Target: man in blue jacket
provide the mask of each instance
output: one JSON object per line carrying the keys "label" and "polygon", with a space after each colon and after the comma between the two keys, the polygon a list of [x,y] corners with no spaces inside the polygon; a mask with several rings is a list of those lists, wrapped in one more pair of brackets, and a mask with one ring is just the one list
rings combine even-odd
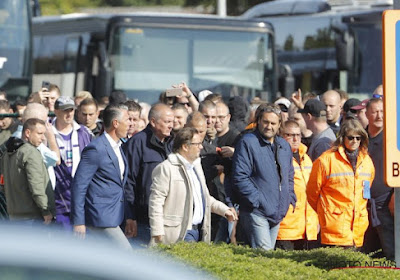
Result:
{"label": "man in blue jacket", "polygon": [[253,132],[245,134],[237,143],[233,160],[233,172],[234,190],[237,194],[240,202],[240,219],[250,246],[253,248],[261,248],[269,250],[274,248],[281,220],[285,217],[290,203],[295,209],[296,197],[294,191],[294,169],[292,163],[292,153],[290,145],[282,138],[277,135],[280,127],[281,121],[280,108],[272,104],[262,104],[256,117],[257,127]]}
{"label": "man in blue jacket", "polygon": [[128,165],[125,157],[121,149],[121,138],[126,137],[128,129],[131,123],[128,113],[128,108],[124,105],[108,105],[104,111],[103,116],[105,129],[104,133],[92,142],[83,150],[80,162],[72,184],[71,217],[75,234],[81,237],[85,237],[87,228],[93,233],[102,235],[107,237],[123,248],[130,249],[130,244],[119,226],[123,222],[124,216],[124,188],[128,174]]}

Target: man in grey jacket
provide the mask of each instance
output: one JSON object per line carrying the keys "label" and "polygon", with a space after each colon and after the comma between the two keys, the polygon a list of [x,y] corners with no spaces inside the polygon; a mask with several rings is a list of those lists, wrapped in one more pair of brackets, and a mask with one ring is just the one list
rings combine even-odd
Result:
{"label": "man in grey jacket", "polygon": [[237,216],[226,205],[210,196],[206,184],[199,156],[202,148],[202,138],[195,128],[185,127],[178,132],[174,140],[173,153],[169,155],[167,160],[158,165],[154,170],[152,175],[153,179],[149,202],[149,218],[152,238],[149,244],[160,243],[169,244],[184,240],[190,242],[205,241],[210,242],[211,212],[224,216],[231,221],[236,220]]}

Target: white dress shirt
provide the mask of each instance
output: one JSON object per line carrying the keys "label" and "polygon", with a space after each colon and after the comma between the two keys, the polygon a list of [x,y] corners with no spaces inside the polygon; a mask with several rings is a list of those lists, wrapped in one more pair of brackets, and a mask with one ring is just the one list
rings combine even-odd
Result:
{"label": "white dress shirt", "polygon": [[111,146],[115,153],[118,159],[119,166],[120,172],[121,180],[123,180],[124,170],[125,172],[125,166],[120,148],[122,144],[122,143],[120,140],[117,142],[114,141],[109,134],[105,131],[104,132],[104,133]]}
{"label": "white dress shirt", "polygon": [[194,165],[188,162],[184,157],[179,154],[177,154],[178,158],[182,161],[184,165],[188,175],[193,187],[193,200],[194,204],[193,217],[192,223],[193,225],[197,225],[202,223],[204,214],[203,207],[203,203],[201,191],[202,191],[201,187],[201,183],[197,175],[196,174],[194,169]]}

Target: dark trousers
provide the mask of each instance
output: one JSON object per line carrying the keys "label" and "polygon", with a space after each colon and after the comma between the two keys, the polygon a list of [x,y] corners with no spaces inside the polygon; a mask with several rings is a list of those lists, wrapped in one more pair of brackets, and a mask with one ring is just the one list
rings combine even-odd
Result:
{"label": "dark trousers", "polygon": [[373,257],[385,257],[390,260],[394,260],[395,256],[394,245],[394,219],[389,210],[388,206],[386,205],[377,205],[376,210],[377,217],[380,221],[380,225],[372,228],[371,222],[365,234],[364,238],[364,242],[362,250],[364,253],[368,253],[375,252],[382,249],[384,255],[378,253]]}
{"label": "dark trousers", "polygon": [[376,228],[383,251],[384,254],[387,259],[394,260],[395,258],[395,252],[394,247],[395,249],[394,238],[394,219],[389,210],[388,206],[384,206],[377,209],[377,214],[381,224],[378,226]]}
{"label": "dark trousers", "polygon": [[302,239],[300,240],[277,240],[276,242],[276,246],[275,248],[289,251],[296,250],[301,250],[306,249],[306,240]]}

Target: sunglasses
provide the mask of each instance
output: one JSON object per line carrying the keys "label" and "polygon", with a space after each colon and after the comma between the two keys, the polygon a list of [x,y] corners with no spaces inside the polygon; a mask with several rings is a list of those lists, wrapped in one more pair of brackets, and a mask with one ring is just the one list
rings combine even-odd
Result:
{"label": "sunglasses", "polygon": [[361,138],[363,137],[359,136],[346,136],[346,138],[350,141],[354,140],[355,138],[357,141],[361,141]]}
{"label": "sunglasses", "polygon": [[382,99],[383,97],[383,95],[377,94],[373,94],[373,98],[377,98]]}
{"label": "sunglasses", "polygon": [[281,114],[281,109],[279,109],[275,107],[269,106],[264,106],[266,107],[262,107],[260,111],[260,115],[262,113],[271,113],[271,112],[276,114],[279,115]]}

